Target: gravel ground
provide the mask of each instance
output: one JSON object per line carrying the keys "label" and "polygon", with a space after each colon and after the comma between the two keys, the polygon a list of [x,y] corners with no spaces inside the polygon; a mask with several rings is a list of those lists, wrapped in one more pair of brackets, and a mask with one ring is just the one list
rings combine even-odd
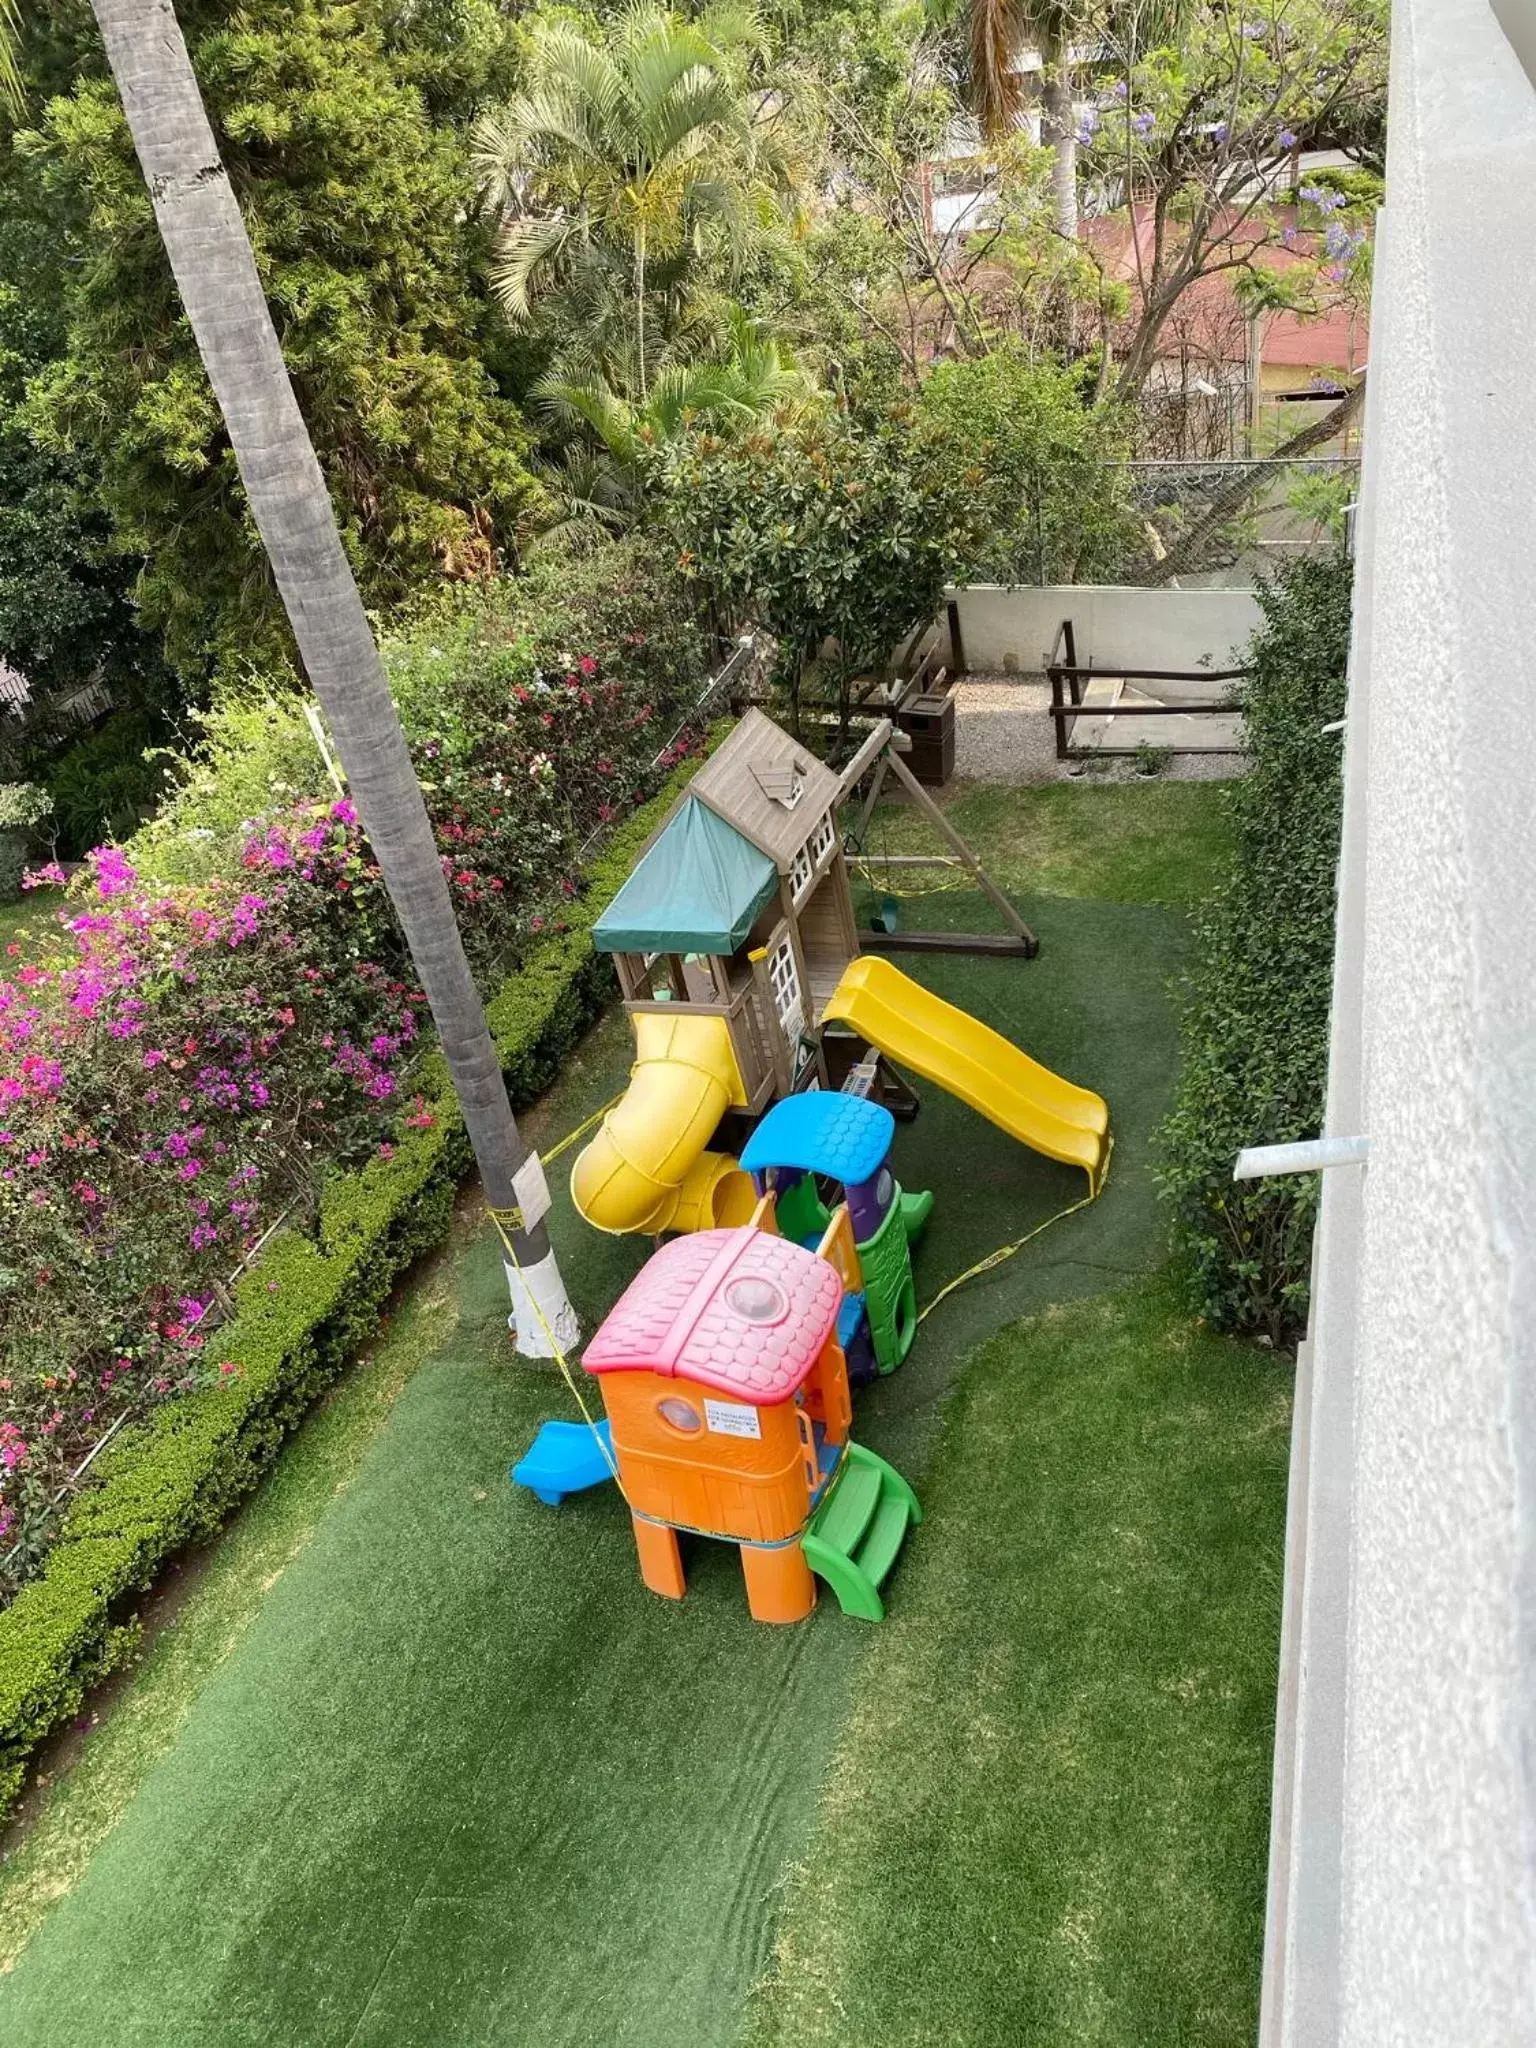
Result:
{"label": "gravel ground", "polygon": [[[956,684],[956,776],[963,779],[1020,784],[1048,782],[1090,773],[1100,780],[1133,779],[1134,763],[1126,757],[1106,757],[1099,763],[1060,762],[1055,758],[1053,728],[1048,713],[1050,694],[1047,683],[1010,676],[968,675]],[[1177,753],[1161,774],[1164,779],[1185,781],[1229,779],[1246,772],[1247,758],[1240,752]]]}

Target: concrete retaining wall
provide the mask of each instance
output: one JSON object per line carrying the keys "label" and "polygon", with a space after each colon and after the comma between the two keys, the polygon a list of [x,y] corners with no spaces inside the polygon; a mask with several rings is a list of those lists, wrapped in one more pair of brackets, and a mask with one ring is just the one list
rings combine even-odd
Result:
{"label": "concrete retaining wall", "polygon": [[1262,616],[1254,592],[1240,589],[1153,590],[1119,586],[1005,586],[973,585],[947,593],[958,606],[965,661],[969,671],[1038,674],[1048,661],[1062,619],[1072,619],[1079,663],[1161,669],[1240,667]]}

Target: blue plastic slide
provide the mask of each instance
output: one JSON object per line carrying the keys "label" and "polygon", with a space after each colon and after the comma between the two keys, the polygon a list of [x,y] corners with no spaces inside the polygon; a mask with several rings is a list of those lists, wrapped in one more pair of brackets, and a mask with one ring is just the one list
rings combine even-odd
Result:
{"label": "blue plastic slide", "polygon": [[558,1507],[569,1496],[613,1478],[610,1424],[606,1418],[594,1425],[552,1419],[542,1425],[528,1453],[511,1470],[511,1482],[526,1487],[547,1505]]}

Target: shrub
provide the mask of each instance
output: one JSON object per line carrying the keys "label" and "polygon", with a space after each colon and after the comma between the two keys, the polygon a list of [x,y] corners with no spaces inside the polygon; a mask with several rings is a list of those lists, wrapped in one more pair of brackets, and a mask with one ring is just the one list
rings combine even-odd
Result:
{"label": "shrub", "polygon": [[1307,1314],[1310,1246],[1318,1193],[1315,1176],[1285,1176],[1234,1185],[1232,1163],[1243,1146],[1304,1140],[1321,1132],[1325,1096],[1337,857],[1341,814],[1341,740],[1321,729],[1345,713],[1352,566],[1343,555],[1296,563],[1259,596],[1266,620],[1253,645],[1254,673],[1243,705],[1252,769],[1228,794],[1235,831],[1233,863],[1197,918],[1196,964],[1184,983],[1183,1065],[1175,1109],[1162,1130],[1161,1186],[1172,1210],[1174,1234],[1200,1313],[1221,1328],[1291,1344],[1303,1333]]}
{"label": "shrub", "polygon": [[126,837],[154,812],[167,787],[167,775],[163,755],[155,751],[165,739],[164,725],[151,713],[138,708],[117,713],[99,727],[68,746],[42,770],[60,828],[58,850],[65,859],[78,859],[104,840]]}
{"label": "shrub", "polygon": [[[219,1332],[217,1354],[237,1369],[162,1405],[105,1451],[93,1473],[94,1485],[74,1502],[42,1570],[0,1615],[0,1813],[15,1799],[31,1752],[80,1702],[88,1688],[130,1653],[138,1635],[130,1603],[176,1548],[211,1533],[263,1473],[285,1436],[376,1320],[396,1276],[447,1234],[456,1184],[470,1163],[470,1150],[439,1054],[422,1063],[423,1106],[387,1158],[379,1154],[326,1187],[319,1235],[281,1234],[235,1290],[235,1315]],[[688,761],[649,804],[626,823],[588,871],[584,892],[487,1009],[515,1108],[540,1092],[612,991],[611,964],[591,949],[590,927],[622,884],[643,845],[697,765]]]}
{"label": "shrub", "polygon": [[927,467],[948,500],[954,534],[953,581],[1110,582],[1142,551],[1122,463],[1129,446],[1125,422],[1115,411],[1085,401],[1079,374],[1049,362],[1033,361],[1015,344],[978,359],[935,367],[921,389],[914,431],[914,459]]}
{"label": "shrub", "polygon": [[[707,678],[707,645],[672,576],[665,577],[653,550],[632,540],[577,558],[540,558],[523,577],[453,588],[420,603],[385,641],[385,659],[472,963],[485,989],[496,986],[541,927],[549,902],[573,891],[581,846],[633,800]],[[194,881],[236,872],[250,835],[300,800],[318,800],[330,785],[300,699],[254,686],[223,696],[202,719],[203,745],[180,765],[177,794],[128,848],[136,866],[166,882]]]}
{"label": "shrub", "polygon": [[663,520],[684,573],[728,618],[761,622],[780,644],[774,684],[787,696],[790,720],[799,730],[801,677],[827,641],[836,644],[830,695],[846,724],[851,682],[860,674],[886,675],[897,646],[915,624],[934,617],[942,597],[952,546],[945,498],[913,456],[905,411],[899,408],[867,425],[814,409],[726,440],[702,432],[670,444],[657,461]]}
{"label": "shrub", "polygon": [[120,851],[98,849],[49,956],[28,958],[0,990],[0,1491],[1,1588],[27,1569],[52,1497],[78,1459],[109,1427],[198,1380],[203,1321],[221,1282],[287,1208],[310,1201],[322,1162],[349,1159],[379,1142],[400,1105],[421,999],[407,986],[388,904],[348,803],[297,811],[247,843],[245,884],[147,888]]}

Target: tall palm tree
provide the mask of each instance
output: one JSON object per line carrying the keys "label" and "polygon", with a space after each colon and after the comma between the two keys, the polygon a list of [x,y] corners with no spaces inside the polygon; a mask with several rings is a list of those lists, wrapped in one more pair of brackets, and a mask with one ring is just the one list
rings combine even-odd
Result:
{"label": "tall palm tree", "polygon": [[[1062,0],[967,0],[972,108],[986,137],[995,141],[1014,132],[1025,104],[1025,76],[1017,64],[1022,52],[1037,49],[1042,61],[1041,98],[1045,135],[1052,147],[1052,215],[1058,233],[1075,242],[1078,229],[1077,180],[1077,128],[1071,54],[1074,31],[1080,32],[1083,9]],[[947,11],[944,0],[935,0],[939,11]]]}
{"label": "tall palm tree", "polygon": [[[226,426],[249,502],[308,675],[326,715],[435,1021],[491,1208],[505,1211],[514,1206],[513,1177],[526,1155],[508,1100],[497,1054],[466,959],[422,796],[368,622],[338,532],[328,491],[292,389],[238,204],[222,165],[171,0],[91,0],[172,270]],[[519,1351],[549,1356],[552,1338],[572,1344],[578,1331],[543,1225],[510,1237],[516,1264],[509,1267]]]}
{"label": "tall palm tree", "polygon": [[[644,0],[621,15],[598,43],[569,24],[547,26],[535,35],[528,88],[507,106],[483,118],[475,133],[475,160],[484,202],[501,223],[492,284],[512,320],[525,321],[541,297],[555,289],[600,302],[612,289],[616,254],[622,253],[627,277],[627,324],[633,339],[633,390],[645,400],[655,347],[647,332],[648,303],[658,265],[686,280],[690,259],[721,251],[728,263],[743,254],[769,187],[742,60],[759,37],[754,14],[738,4],[686,22]],[[599,366],[612,381],[629,382],[611,361]]]}

